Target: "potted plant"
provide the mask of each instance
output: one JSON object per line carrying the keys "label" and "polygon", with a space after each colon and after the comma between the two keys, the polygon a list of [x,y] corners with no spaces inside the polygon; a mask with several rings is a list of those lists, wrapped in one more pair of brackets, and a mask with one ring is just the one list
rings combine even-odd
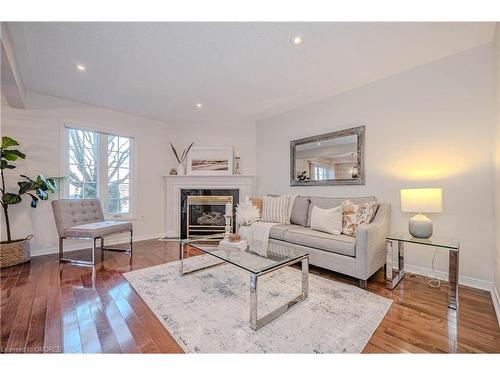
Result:
{"label": "potted plant", "polygon": [[252,240],[252,232],[251,225],[256,222],[260,221],[260,214],[258,209],[249,198],[250,197],[246,196],[244,201],[238,204],[236,208],[236,221],[239,226],[238,233],[242,240],[246,240],[250,243]]}
{"label": "potted plant", "polygon": [[1,155],[0,178],[0,190],[1,198],[0,203],[3,209],[5,226],[7,239],[0,242],[0,268],[6,267],[26,262],[30,260],[30,243],[31,235],[23,239],[12,239],[9,215],[9,206],[21,203],[23,196],[28,196],[31,201],[31,207],[36,208],[38,204],[39,200],[48,200],[48,194],[56,191],[56,178],[46,178],[42,175],[38,175],[35,180],[25,175],[21,175],[23,180],[18,182],[19,189],[17,193],[7,192],[4,173],[17,167],[12,163],[18,159],[25,159],[26,155],[14,148],[20,144],[15,140],[9,137],[3,136],[0,149]]}

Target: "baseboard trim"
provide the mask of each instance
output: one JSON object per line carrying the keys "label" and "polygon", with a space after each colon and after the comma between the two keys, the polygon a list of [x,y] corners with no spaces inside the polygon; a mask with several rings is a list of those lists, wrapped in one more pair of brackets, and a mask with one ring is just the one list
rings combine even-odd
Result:
{"label": "baseboard trim", "polygon": [[[405,271],[412,273],[434,278],[446,281],[448,280],[448,273],[441,271],[434,271],[431,269],[423,267],[405,264]],[[493,288],[493,282],[487,281],[466,276],[459,276],[459,284],[462,285],[471,287],[492,292]]]}
{"label": "baseboard trim", "polygon": [[[31,257],[36,257],[45,255],[58,254],[58,247],[49,247],[51,248],[33,249],[31,251]],[[67,251],[81,250],[82,249],[89,248],[91,242],[90,239],[86,245],[81,242],[72,245],[66,242],[64,246],[64,250]],[[164,232],[159,234],[141,235],[134,235],[134,241],[141,241],[160,238],[165,236]],[[128,242],[128,236],[121,236],[112,239],[106,240],[106,245],[114,245],[122,243]]]}
{"label": "baseboard trim", "polygon": [[495,284],[493,284],[493,288],[491,291],[491,295],[497,318],[497,321],[500,327],[500,295],[498,290],[497,289]]}

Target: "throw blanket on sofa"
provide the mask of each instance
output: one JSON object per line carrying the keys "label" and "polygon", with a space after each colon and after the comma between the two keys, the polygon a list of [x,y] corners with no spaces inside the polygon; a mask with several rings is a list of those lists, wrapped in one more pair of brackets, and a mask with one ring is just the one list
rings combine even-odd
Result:
{"label": "throw blanket on sofa", "polygon": [[[269,222],[257,222],[251,225],[251,238],[247,238],[248,243],[251,250],[252,251],[262,256],[267,256],[267,251],[269,240],[270,232],[273,226],[282,224],[283,223]],[[288,207],[285,213],[285,222],[290,224],[290,219],[293,205],[297,195],[288,195],[289,200]],[[272,197],[278,197],[277,195]]]}
{"label": "throw blanket on sofa", "polygon": [[267,256],[267,250],[269,238],[270,231],[273,226],[278,225],[278,223],[264,222],[257,222],[251,225],[252,231],[252,237],[249,242],[250,250],[262,256]]}

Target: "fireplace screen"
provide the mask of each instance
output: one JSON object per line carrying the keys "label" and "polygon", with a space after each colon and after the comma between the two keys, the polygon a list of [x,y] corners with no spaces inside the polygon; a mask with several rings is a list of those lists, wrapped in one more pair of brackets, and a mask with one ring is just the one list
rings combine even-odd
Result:
{"label": "fireplace screen", "polygon": [[[233,196],[187,196],[187,236],[188,238],[210,234],[225,232],[225,220],[226,206],[229,202],[231,212],[233,212]],[[231,231],[233,223],[231,221]]]}

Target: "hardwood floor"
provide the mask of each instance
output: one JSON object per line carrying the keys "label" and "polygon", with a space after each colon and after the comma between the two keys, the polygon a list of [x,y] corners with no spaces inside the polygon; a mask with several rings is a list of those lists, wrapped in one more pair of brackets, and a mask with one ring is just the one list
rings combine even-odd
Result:
{"label": "hardwood floor", "polygon": [[[181,348],[127,282],[122,273],[172,261],[178,260],[178,243],[150,240],[135,243],[133,259],[127,253],[105,252],[103,261],[94,268],[64,264],[60,267],[56,255],[37,257],[29,263],[1,270],[0,345],[2,352],[131,353],[181,353]],[[393,305],[365,348],[364,353],[483,352],[500,353],[500,332],[491,298],[488,292],[460,286],[458,313],[447,308],[447,287],[445,283],[438,289],[429,288],[424,277],[408,274],[394,291],[385,289],[383,274],[381,270],[368,281],[368,291],[393,299]],[[355,279],[317,268],[311,266],[311,272],[330,279],[356,285]],[[72,256],[88,256],[88,252],[73,252]],[[192,248],[187,256],[197,254]]]}

